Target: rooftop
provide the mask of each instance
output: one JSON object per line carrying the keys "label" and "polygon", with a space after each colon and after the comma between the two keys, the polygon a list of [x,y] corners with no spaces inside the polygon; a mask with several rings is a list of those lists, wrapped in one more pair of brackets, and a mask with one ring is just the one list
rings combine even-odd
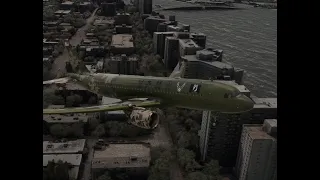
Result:
{"label": "rooftop", "polygon": [[190,48],[191,47],[195,47],[199,48],[199,47],[193,40],[189,39],[179,39],[179,44],[183,46],[184,47]]}
{"label": "rooftop", "polygon": [[181,57],[182,59],[187,61],[190,62],[199,62],[205,64],[212,65],[210,66],[215,66],[217,68],[222,69],[226,68],[227,69],[233,69],[233,66],[229,64],[223,62],[217,61],[206,61],[200,60],[196,58],[196,55],[186,55]]}
{"label": "rooftop", "polygon": [[59,10],[54,13],[56,14],[67,14],[71,13],[71,10]]}
{"label": "rooftop", "polygon": [[113,35],[112,37],[112,41],[111,46],[118,48],[123,48],[134,47],[133,43],[133,39],[132,35],[126,34],[116,34],[118,35]]}
{"label": "rooftop", "polygon": [[136,144],[132,144],[134,143],[130,144],[109,144],[106,148],[105,150],[99,151],[95,151],[94,154],[94,158],[105,158],[124,157],[149,157],[150,155],[150,147],[147,145],[142,143]]}
{"label": "rooftop", "polygon": [[112,104],[121,102],[121,100],[119,99],[107,97],[104,96],[103,95],[101,104],[105,105],[108,104]]}
{"label": "rooftop", "polygon": [[69,123],[82,122],[86,123],[88,121],[89,117],[87,116],[76,115],[72,116],[58,115],[43,115],[43,120],[47,122],[48,123]]}
{"label": "rooftop", "polygon": [[92,3],[90,2],[81,2],[80,5],[90,5]]}
{"label": "rooftop", "polygon": [[77,153],[82,152],[85,146],[86,139],[78,139],[73,141],[59,142],[43,141],[43,154],[60,154]]}
{"label": "rooftop", "polygon": [[247,130],[249,136],[253,139],[270,139],[274,140],[275,139],[264,131],[262,129],[262,125],[260,124],[244,124],[243,127],[243,129]]}
{"label": "rooftop", "polygon": [[53,161],[54,159],[54,162],[59,162],[57,161],[62,160],[64,162],[70,163],[71,165],[76,166],[80,166],[82,157],[82,154],[60,154],[56,155],[43,155],[43,166],[47,166],[49,161]]}
{"label": "rooftop", "polygon": [[73,5],[75,3],[71,1],[66,1],[60,4],[63,5]]}
{"label": "rooftop", "polygon": [[277,108],[277,98],[252,98],[256,105],[262,105],[267,106],[271,108]]}

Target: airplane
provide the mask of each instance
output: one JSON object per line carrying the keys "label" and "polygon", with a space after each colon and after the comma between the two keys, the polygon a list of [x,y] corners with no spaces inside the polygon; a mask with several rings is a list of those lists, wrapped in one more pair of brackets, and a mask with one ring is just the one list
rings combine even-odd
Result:
{"label": "airplane", "polygon": [[240,93],[238,89],[233,86],[214,80],[186,79],[184,78],[160,77],[131,75],[109,74],[105,73],[81,74],[68,73],[66,78],[56,79],[42,82],[45,84],[64,84],[68,82],[73,82],[83,86],[90,91],[103,96],[119,98],[124,101],[118,103],[86,107],[81,107],[57,109],[43,109],[43,114],[62,114],[85,113],[90,113],[107,111],[126,110],[130,111],[129,119],[129,123],[141,128],[148,129],[155,129],[159,123],[159,114],[149,108],[163,106],[168,107],[172,106],[175,107],[199,110],[204,110],[225,113],[241,113],[249,111],[253,108],[254,103],[250,98]]}

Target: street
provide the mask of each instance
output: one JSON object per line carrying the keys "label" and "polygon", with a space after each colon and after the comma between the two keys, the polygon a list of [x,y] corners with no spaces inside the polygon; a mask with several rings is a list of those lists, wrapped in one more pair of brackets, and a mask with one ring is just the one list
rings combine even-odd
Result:
{"label": "street", "polygon": [[[68,62],[70,57],[69,58],[69,53],[67,49],[65,47],[64,50],[62,54],[55,59],[52,65],[51,74],[56,75],[66,73],[66,69],[65,68],[66,62]],[[75,46],[77,46],[85,36],[85,32],[88,28],[90,25],[90,24],[94,19],[96,12],[99,9],[97,8],[96,8],[91,15],[86,21],[87,21],[86,25],[78,29],[74,36],[70,39],[70,45]]]}

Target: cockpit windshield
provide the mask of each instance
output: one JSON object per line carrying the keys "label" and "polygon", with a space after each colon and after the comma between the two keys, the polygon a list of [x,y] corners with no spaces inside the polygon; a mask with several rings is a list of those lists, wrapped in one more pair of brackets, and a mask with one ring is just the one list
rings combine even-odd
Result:
{"label": "cockpit windshield", "polygon": [[238,91],[231,91],[233,92],[226,93],[224,94],[224,98],[234,98],[238,96],[239,94],[240,96],[240,92]]}

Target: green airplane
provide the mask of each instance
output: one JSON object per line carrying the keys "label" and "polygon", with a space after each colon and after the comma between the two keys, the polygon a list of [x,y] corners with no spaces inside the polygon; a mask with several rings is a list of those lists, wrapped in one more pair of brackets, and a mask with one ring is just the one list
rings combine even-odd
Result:
{"label": "green airplane", "polygon": [[240,93],[238,89],[233,86],[217,81],[211,80],[189,79],[179,78],[157,77],[148,76],[126,75],[98,73],[94,74],[67,74],[67,78],[57,79],[43,82],[46,84],[63,84],[72,81],[89,89],[88,90],[104,96],[118,98],[125,101],[120,103],[87,107],[82,107],[58,109],[44,109],[43,114],[59,114],[82,113],[90,113],[107,111],[124,110],[130,111],[129,123],[145,129],[155,129],[159,123],[159,117],[156,112],[146,108],[150,107],[161,106],[167,107],[171,106],[199,110],[203,110],[226,113],[241,113],[252,110],[254,104],[252,100],[246,96]]}

